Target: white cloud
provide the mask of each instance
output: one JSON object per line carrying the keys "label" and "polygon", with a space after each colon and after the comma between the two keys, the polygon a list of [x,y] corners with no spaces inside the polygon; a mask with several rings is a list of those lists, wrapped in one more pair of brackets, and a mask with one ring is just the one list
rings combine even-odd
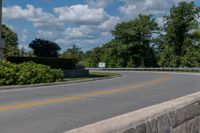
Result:
{"label": "white cloud", "polygon": [[98,8],[105,7],[109,4],[115,1],[116,0],[86,0],[88,4],[90,7],[94,7]]}
{"label": "white cloud", "polygon": [[94,30],[92,26],[83,26],[83,25],[79,27],[67,28],[63,33],[63,35],[66,37],[64,38],[71,39],[92,39],[97,38],[97,31]]}
{"label": "white cloud", "polygon": [[152,14],[157,16],[161,16],[165,14],[168,9],[170,8],[173,3],[171,0],[140,0],[133,1],[129,0],[124,0],[125,2],[125,4],[123,6],[119,7],[120,12],[128,18],[133,18],[140,14]]}
{"label": "white cloud", "polygon": [[[69,6],[56,7],[50,12],[45,12],[43,8],[37,8],[32,5],[28,5],[24,8],[18,5],[10,6],[3,8],[3,15],[4,19],[8,20],[13,19],[21,19],[32,22],[34,27],[37,27],[37,32],[35,36],[39,38],[47,39],[53,41],[54,41],[63,46],[71,46],[74,44],[83,48],[88,49],[105,43],[112,39],[112,36],[110,32],[116,25],[116,24],[120,22],[128,19],[132,19],[140,14],[151,14],[155,16],[158,23],[161,25],[163,24],[162,16],[168,13],[173,4],[176,4],[182,0],[86,0],[86,4],[80,4]],[[106,7],[113,2],[120,2],[117,8],[119,12],[119,16],[112,16],[106,12]],[[28,40],[30,35],[26,28],[18,31],[19,38],[20,42]],[[189,2],[193,0],[185,0]]]}
{"label": "white cloud", "polygon": [[22,48],[28,49],[29,46],[27,45],[28,37],[28,29],[24,28],[25,29],[22,29],[18,35],[19,43],[18,47],[21,49]]}
{"label": "white cloud", "polygon": [[119,17],[116,17],[110,16],[109,19],[108,19],[104,22],[99,25],[99,28],[102,30],[107,31],[111,31],[117,24],[118,23],[121,21]]}
{"label": "white cloud", "polygon": [[66,39],[68,38],[57,39],[55,42],[61,46],[65,48],[65,49],[62,49],[62,51],[63,51],[67,48],[72,47],[70,46],[75,45],[82,48],[84,50],[90,50],[90,49],[101,45],[106,43],[107,42],[111,40],[111,35],[105,34],[105,36],[103,36],[103,35],[98,38],[94,39],[83,39],[85,40],[79,39]]}
{"label": "white cloud", "polygon": [[40,38],[49,40],[53,40],[57,39],[58,35],[58,33],[54,31],[44,31],[41,30],[37,31],[37,36],[36,34],[37,38]]}
{"label": "white cloud", "polygon": [[64,25],[58,21],[57,20],[55,16],[49,13],[44,12],[42,8],[36,8],[32,5],[26,5],[26,9],[24,9],[21,7],[17,5],[13,5],[15,6],[5,7],[3,7],[3,18],[7,20],[10,19],[24,19],[33,22],[34,26],[36,27],[40,27],[52,29],[56,29],[61,27]]}
{"label": "white cloud", "polygon": [[107,19],[108,17],[107,13],[104,10],[104,8],[94,8],[90,7],[87,5],[74,5],[69,7],[69,6],[54,8],[55,13],[59,15],[59,20],[63,22],[67,22],[76,23],[82,25],[86,24],[89,25],[95,25],[101,23]]}
{"label": "white cloud", "polygon": [[26,29],[22,29],[21,34],[19,36],[19,40],[22,42],[26,42],[28,38],[27,33],[28,35],[28,30]]}
{"label": "white cloud", "polygon": [[[124,5],[119,7],[119,9],[120,13],[126,16],[126,18],[133,18],[140,14],[151,14],[155,16],[156,17],[162,17],[162,16],[167,14],[169,10],[174,4],[179,4],[177,3],[183,0],[121,0],[125,3]],[[193,0],[184,0],[188,2],[191,1]]]}

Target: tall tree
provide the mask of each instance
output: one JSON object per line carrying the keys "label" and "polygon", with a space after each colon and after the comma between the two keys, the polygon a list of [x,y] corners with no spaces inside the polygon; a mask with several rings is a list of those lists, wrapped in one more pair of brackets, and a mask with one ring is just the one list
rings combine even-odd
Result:
{"label": "tall tree", "polygon": [[17,34],[5,25],[2,25],[2,38],[6,39],[5,40],[5,47],[4,51],[5,57],[11,56],[15,56],[19,54],[18,43],[18,38]]}
{"label": "tall tree", "polygon": [[[193,33],[198,27],[198,20],[200,13],[200,8],[195,6],[195,2],[187,2],[181,1],[176,7],[175,5],[170,9],[170,13],[169,15],[164,17],[164,33],[161,37],[162,40],[160,46],[159,65],[162,66],[172,66],[172,62],[176,64],[173,64],[174,67],[185,65],[183,66],[188,66],[187,60],[190,60],[184,55],[190,55],[190,50],[188,49],[193,49],[196,43],[194,34]],[[171,59],[171,56],[175,57]],[[173,54],[174,55],[171,55],[169,54]]]}
{"label": "tall tree", "polygon": [[74,58],[78,59],[79,62],[83,57],[84,52],[80,49],[82,48],[80,48],[75,45],[72,46],[74,47],[67,49],[66,52],[65,50],[61,56],[63,58]]}
{"label": "tall tree", "polygon": [[89,68],[90,67],[97,67],[99,62],[101,62],[102,50],[101,48],[97,47],[95,48],[91,51],[86,53],[89,55],[86,55],[90,58],[87,59],[88,64],[87,62]]}
{"label": "tall tree", "polygon": [[48,40],[40,39],[36,39],[32,41],[29,45],[29,47],[33,49],[34,55],[40,57],[58,57],[58,51],[62,49],[58,46],[59,45],[55,43]]}
{"label": "tall tree", "polygon": [[127,63],[126,66],[131,67],[146,66],[155,66],[156,64],[154,50],[152,46],[153,35],[158,32],[159,28],[158,29],[158,25],[154,18],[150,15],[139,15],[138,17],[133,20],[127,22],[123,22],[117,25],[113,31],[112,32],[112,33],[117,41],[118,41],[125,45],[127,50],[125,54],[124,53],[124,57]]}
{"label": "tall tree", "polygon": [[119,41],[113,40],[103,45],[101,49],[102,53],[101,54],[101,61],[105,62],[107,67],[111,67],[110,68],[114,67],[118,68],[116,67],[126,67],[126,61],[124,59],[124,53],[126,53],[126,49],[125,45],[121,44]]}

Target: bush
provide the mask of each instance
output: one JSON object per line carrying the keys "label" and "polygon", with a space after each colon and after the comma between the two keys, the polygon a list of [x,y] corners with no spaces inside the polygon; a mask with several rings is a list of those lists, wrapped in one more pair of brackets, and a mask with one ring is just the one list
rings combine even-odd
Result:
{"label": "bush", "polygon": [[0,61],[0,85],[19,85],[30,84],[43,83],[47,83],[52,82],[59,81],[63,79],[63,71],[60,69],[50,69],[50,67],[48,66],[43,65],[39,64],[35,64],[34,62],[28,62],[17,65],[6,61]]}
{"label": "bush", "polygon": [[60,69],[67,70],[74,69],[76,65],[77,61],[77,59],[71,58],[59,58],[43,57],[7,57],[7,59],[6,60],[11,62],[13,63],[20,64],[20,63],[32,61],[38,64],[41,64],[49,66],[52,68],[56,69]]}
{"label": "bush", "polygon": [[17,74],[19,70],[19,67],[17,65],[9,63],[9,62],[4,61],[0,61],[0,85],[3,85],[16,84],[16,82],[18,78]]}

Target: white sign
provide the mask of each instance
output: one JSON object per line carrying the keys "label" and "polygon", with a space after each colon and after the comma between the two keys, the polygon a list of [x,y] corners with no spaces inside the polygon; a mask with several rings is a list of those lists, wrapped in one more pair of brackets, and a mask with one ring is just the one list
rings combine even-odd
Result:
{"label": "white sign", "polygon": [[99,62],[98,65],[99,68],[105,68],[106,67],[106,63],[104,62]]}

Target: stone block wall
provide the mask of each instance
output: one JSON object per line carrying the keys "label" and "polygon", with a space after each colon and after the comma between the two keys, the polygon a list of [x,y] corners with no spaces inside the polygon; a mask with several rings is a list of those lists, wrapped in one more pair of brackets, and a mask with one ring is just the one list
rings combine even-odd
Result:
{"label": "stone block wall", "polygon": [[64,70],[64,77],[67,78],[72,78],[81,77],[85,77],[89,76],[89,70],[81,69],[78,69],[74,70]]}
{"label": "stone block wall", "polygon": [[126,114],[119,116],[93,124],[83,127],[71,130],[72,131],[68,131],[65,133],[200,133],[200,92],[197,92],[197,93],[183,97],[170,101],[156,105],[152,106]]}

